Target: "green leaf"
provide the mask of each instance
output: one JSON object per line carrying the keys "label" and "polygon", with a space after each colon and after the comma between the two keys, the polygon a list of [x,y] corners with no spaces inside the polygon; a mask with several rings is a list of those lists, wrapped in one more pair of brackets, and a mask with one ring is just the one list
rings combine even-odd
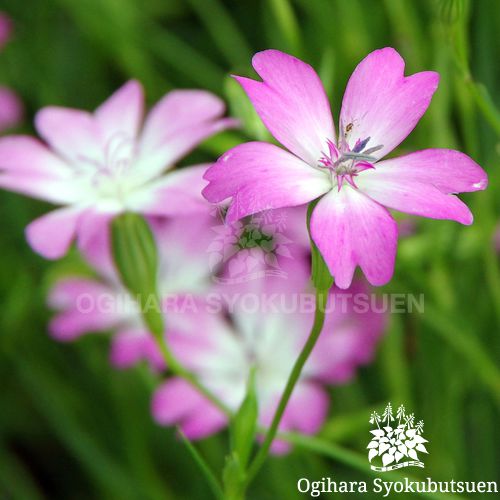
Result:
{"label": "green leaf", "polygon": [[282,41],[285,45],[285,50],[293,53],[297,56],[300,56],[302,52],[302,46],[301,35],[299,27],[299,23],[293,8],[289,0],[271,0],[269,3],[271,14],[275,22],[276,29],[281,34]]}
{"label": "green leaf", "polygon": [[251,60],[252,52],[243,34],[239,29],[228,10],[220,0],[189,0],[189,3],[198,16],[201,22],[205,25],[217,47],[231,65],[236,66],[243,61]]}

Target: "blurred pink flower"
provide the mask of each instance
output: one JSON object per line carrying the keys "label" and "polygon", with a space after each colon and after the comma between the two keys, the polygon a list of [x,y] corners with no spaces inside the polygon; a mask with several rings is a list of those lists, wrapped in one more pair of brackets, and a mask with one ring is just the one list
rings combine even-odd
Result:
{"label": "blurred pink flower", "polygon": [[[154,340],[144,327],[138,306],[118,278],[111,259],[109,236],[105,221],[101,221],[100,227],[95,227],[92,236],[86,240],[82,250],[83,255],[98,274],[99,278],[69,277],[61,279],[49,292],[48,305],[57,312],[49,326],[50,335],[61,341],[71,341],[86,333],[112,331],[111,361],[115,366],[124,368],[146,359],[154,368],[164,368],[164,363]],[[197,317],[190,301],[191,309],[183,310],[184,294],[192,294],[194,300],[211,286],[210,276],[205,249],[211,236],[207,223],[210,219],[207,210],[205,215],[185,216],[163,219],[153,218],[149,220],[155,236],[159,254],[158,286],[168,318],[168,327],[182,331],[194,328],[193,322]]]}
{"label": "blurred pink flower", "polygon": [[417,226],[415,220],[411,219],[407,218],[409,219],[405,219],[398,221],[398,235],[400,238],[407,237],[414,235],[417,231]]}
{"label": "blurred pink flower", "polygon": [[[312,299],[307,307],[306,295],[302,295],[308,274],[299,261],[295,261],[298,266],[296,279],[280,280],[272,277],[239,285],[240,289],[233,289],[226,299],[232,307],[225,310],[231,317],[230,323],[222,316],[213,313],[217,310],[214,299],[209,301],[214,310],[208,311],[200,327],[189,334],[168,333],[168,340],[177,357],[198,376],[199,380],[235,411],[242,402],[251,366],[256,366],[256,384],[259,408],[259,421],[262,426],[269,425],[293,364],[305,341],[313,320]],[[381,313],[356,311],[352,294],[369,292],[367,287],[356,284],[341,298],[339,289],[332,290],[324,330],[298,382],[280,425],[282,431],[294,430],[308,434],[316,433],[326,418],[329,405],[328,385],[344,383],[353,377],[359,366],[370,362],[384,327],[385,315]],[[207,400],[181,379],[171,378],[158,388],[152,400],[152,413],[157,422],[163,425],[178,425],[190,439],[204,438],[227,425],[226,417]],[[274,453],[285,453],[288,449],[287,443],[275,441],[272,448]],[[255,306],[246,303],[246,298],[258,296],[262,301],[259,306],[251,310]],[[275,293],[281,298],[272,305],[267,301]],[[263,284],[256,295],[258,283]]]}
{"label": "blurred pink flower", "polygon": [[0,50],[2,50],[6,43],[10,40],[12,33],[12,21],[10,17],[4,13],[0,11]]}
{"label": "blurred pink flower", "polygon": [[0,139],[0,186],[64,206],[33,221],[27,228],[27,238],[32,247],[45,257],[54,259],[63,256],[76,235],[80,246],[97,222],[126,210],[156,216],[193,213],[205,210],[205,204],[199,194],[204,184],[200,174],[207,166],[185,168],[162,175],[166,170],[206,138],[235,124],[234,120],[220,117],[224,114],[224,103],[211,93],[199,90],[179,90],[170,92],[157,103],[143,121],[143,89],[137,81],[129,81],[92,113],[74,109],[58,107],[47,107],[38,112],[35,119],[35,126],[46,144],[27,136],[13,136]]}
{"label": "blurred pink flower", "polygon": [[309,259],[310,245],[309,238],[306,227],[306,211],[303,206],[262,212],[230,224],[224,223],[220,214],[214,220],[214,224],[212,228],[214,236],[208,248],[210,265],[213,271],[217,273],[215,280],[222,284],[231,284],[242,281],[247,281],[273,275],[287,278],[287,262],[296,259]]}
{"label": "blurred pink flower", "polygon": [[[3,132],[18,125],[22,121],[24,109],[22,102],[15,92],[4,86],[0,86],[0,132]],[[0,52],[4,46],[11,38],[12,30],[12,20],[5,14],[0,11]]]}
{"label": "blurred pink flower", "polygon": [[464,224],[472,224],[472,212],[453,194],[486,189],[487,175],[472,159],[462,153],[446,149],[428,149],[397,158],[380,161],[408,136],[425,112],[438,85],[439,75],[431,70],[404,77],[404,61],[393,48],[385,48],[371,53],[357,66],[347,85],[340,114],[340,132],[337,140],[328,99],[318,76],[309,64],[276,50],[259,51],[253,58],[253,66],[264,81],[235,77],[245,90],[266,127],[288,151],[269,143],[253,142],[239,145],[225,153],[207,172],[205,178],[210,182],[203,192],[208,201],[216,203],[232,199],[226,218],[229,223],[263,210],[302,205],[321,197],[312,214],[311,233],[339,288],[349,288],[356,266],[360,266],[370,283],[381,286],[392,278],[397,244],[397,226],[386,207],[425,217],[455,220]]}
{"label": "blurred pink flower", "polygon": [[500,224],[498,224],[495,231],[493,240],[494,242],[494,246],[497,252],[500,253]]}
{"label": "blurred pink flower", "polygon": [[22,121],[23,113],[23,106],[21,101],[15,92],[6,87],[0,86],[0,132],[2,132],[18,125]]}

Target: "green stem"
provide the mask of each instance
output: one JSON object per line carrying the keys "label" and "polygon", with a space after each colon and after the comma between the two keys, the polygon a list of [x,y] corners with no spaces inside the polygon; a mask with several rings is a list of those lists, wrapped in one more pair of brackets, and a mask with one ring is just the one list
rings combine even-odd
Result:
{"label": "green stem", "polygon": [[248,470],[246,481],[246,486],[253,479],[266,460],[269,450],[278,430],[278,427],[295,386],[301,374],[302,370],[318,339],[324,323],[326,306],[328,298],[328,291],[322,290],[316,290],[316,306],[314,323],[307,341],[295,363],[287,381],[286,387],[282,395],[270,426],[267,432],[263,443],[254,460]]}
{"label": "green stem", "polygon": [[188,451],[202,472],[206,479],[216,499],[223,499],[224,495],[221,487],[217,479],[210,468],[206,462],[183,432],[178,427],[178,432]]}

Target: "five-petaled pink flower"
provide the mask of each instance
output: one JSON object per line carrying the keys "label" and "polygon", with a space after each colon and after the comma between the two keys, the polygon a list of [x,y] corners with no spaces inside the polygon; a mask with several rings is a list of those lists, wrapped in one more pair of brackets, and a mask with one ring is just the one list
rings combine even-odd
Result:
{"label": "five-petaled pink flower", "polygon": [[126,210],[156,216],[193,213],[206,210],[205,202],[197,195],[204,185],[200,173],[207,165],[185,168],[163,175],[164,171],[204,139],[217,132],[235,124],[234,120],[223,118],[224,104],[220,99],[208,92],[199,90],[179,90],[170,92],[155,105],[142,124],[144,99],[141,85],[135,81],[129,81],[92,113],[80,110],[58,107],[46,107],[36,115],[35,126],[47,145],[29,136],[13,136],[0,139],[0,186],[64,206],[32,222],[27,229],[27,238],[34,249],[47,258],[58,258],[65,254],[73,239],[77,234],[80,247],[98,225],[99,221]]}
{"label": "five-petaled pink flower", "polygon": [[397,225],[386,207],[425,217],[454,220],[464,224],[472,224],[472,212],[453,194],[486,189],[487,176],[480,166],[463,153],[446,149],[429,149],[386,160],[380,161],[405,139],[425,112],[438,85],[439,75],[431,70],[404,77],[404,61],[393,48],[385,48],[371,53],[357,66],[347,85],[340,114],[339,135],[337,139],[327,97],[319,77],[309,65],[277,50],[267,50],[254,55],[253,65],[263,82],[236,76],[269,131],[290,152],[269,143],[253,142],[242,144],[224,154],[205,176],[209,183],[203,193],[208,200],[215,203],[232,198],[227,215],[228,223],[261,210],[301,205],[321,197],[311,216],[311,234],[339,287],[348,288],[358,264],[373,285],[383,285],[392,277],[397,244]]}

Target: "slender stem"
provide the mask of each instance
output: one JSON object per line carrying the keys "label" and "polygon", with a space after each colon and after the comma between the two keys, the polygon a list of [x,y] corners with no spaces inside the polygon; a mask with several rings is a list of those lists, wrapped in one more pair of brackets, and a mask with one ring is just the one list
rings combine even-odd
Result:
{"label": "slender stem", "polygon": [[328,291],[322,290],[316,290],[316,306],[314,323],[307,341],[295,363],[290,374],[276,410],[271,424],[267,432],[262,445],[254,460],[248,470],[246,481],[246,485],[250,482],[265,462],[272,443],[275,437],[281,420],[289,400],[296,384],[301,374],[302,370],[318,339],[324,323],[326,306],[328,298]]}
{"label": "slender stem", "polygon": [[216,499],[223,499],[224,495],[221,486],[219,482],[206,462],[183,432],[178,428],[178,432],[182,439],[187,449],[205,477]]}

